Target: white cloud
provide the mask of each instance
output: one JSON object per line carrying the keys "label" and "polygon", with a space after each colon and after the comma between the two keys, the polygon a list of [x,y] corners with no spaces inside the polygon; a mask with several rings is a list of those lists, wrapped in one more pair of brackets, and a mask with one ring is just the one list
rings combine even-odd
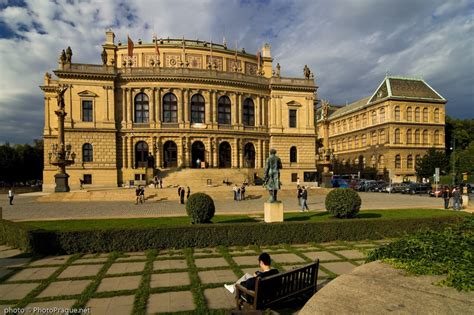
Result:
{"label": "white cloud", "polygon": [[[122,1],[50,1],[26,0],[26,6],[8,6],[6,1],[0,0],[0,27],[5,26],[10,30],[0,28],[0,135],[12,142],[25,142],[42,135],[43,107],[42,93],[38,87],[42,82],[44,72],[56,69],[59,52],[70,45],[73,50],[73,62],[100,63],[101,46],[105,38],[105,29],[112,27],[119,41],[125,42],[128,33],[135,40],[151,41],[154,31],[161,37],[200,39],[220,42],[225,34],[229,47],[233,48],[235,42],[252,54],[265,42],[272,44],[272,55],[281,65],[283,75],[302,77],[302,68],[306,63],[316,74],[320,97],[340,104],[370,95],[388,70],[393,74],[422,76],[450,102],[448,109],[457,116],[472,117],[473,87],[473,46],[472,3],[466,0],[454,1],[435,0],[365,1],[321,1],[303,0],[291,2],[287,1],[166,0]],[[16,128],[23,121],[23,129]]]}

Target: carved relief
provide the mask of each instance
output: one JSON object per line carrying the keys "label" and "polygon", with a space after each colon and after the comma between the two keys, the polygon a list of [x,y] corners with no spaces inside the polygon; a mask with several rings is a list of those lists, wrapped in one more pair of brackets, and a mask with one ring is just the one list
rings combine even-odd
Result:
{"label": "carved relief", "polygon": [[178,54],[165,54],[165,67],[179,67],[180,63],[180,55]]}
{"label": "carved relief", "polygon": [[[224,71],[223,70],[223,61],[222,57],[213,57],[212,60],[214,64],[213,69],[214,70]],[[207,56],[207,65],[211,60],[210,56]]]}
{"label": "carved relief", "polygon": [[[129,67],[130,65],[130,57],[128,55],[124,54],[122,54],[121,57],[122,62],[122,66],[126,66]],[[135,55],[131,57],[132,62],[132,66],[135,67],[137,66],[137,55]]]}
{"label": "carved relief", "polygon": [[241,61],[239,60],[236,61],[235,59],[227,59],[227,67],[228,71],[235,72],[239,71],[240,72],[242,70]]}
{"label": "carved relief", "polygon": [[149,55],[145,55],[145,66],[149,66],[153,64],[151,63],[156,64],[159,60],[159,56],[158,56],[154,54],[147,54]]}
{"label": "carved relief", "polygon": [[245,65],[245,73],[249,75],[256,75],[257,73],[257,64],[253,63],[246,62]]}
{"label": "carved relief", "polygon": [[189,67],[192,68],[202,69],[203,68],[202,63],[202,57],[199,55],[192,55],[188,54],[187,56],[187,60],[189,63]]}

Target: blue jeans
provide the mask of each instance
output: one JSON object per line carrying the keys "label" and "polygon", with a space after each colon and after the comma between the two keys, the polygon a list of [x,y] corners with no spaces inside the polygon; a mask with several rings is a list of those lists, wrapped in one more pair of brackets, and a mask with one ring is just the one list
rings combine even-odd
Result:
{"label": "blue jeans", "polygon": [[309,211],[309,209],[307,205],[307,199],[305,199],[301,198],[301,211],[304,211],[305,209]]}

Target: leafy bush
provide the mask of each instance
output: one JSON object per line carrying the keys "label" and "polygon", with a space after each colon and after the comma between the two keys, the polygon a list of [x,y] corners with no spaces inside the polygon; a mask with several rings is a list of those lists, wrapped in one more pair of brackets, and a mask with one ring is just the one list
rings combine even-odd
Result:
{"label": "leafy bush", "polygon": [[215,206],[212,198],[208,195],[204,193],[195,193],[190,196],[187,201],[186,206],[186,212],[191,218],[193,224],[198,223],[196,224],[203,223],[210,223],[212,218],[215,213]]}
{"label": "leafy bush", "polygon": [[345,218],[352,217],[358,213],[360,209],[361,205],[361,199],[357,192],[351,189],[347,188],[338,188],[329,192],[326,197],[325,202],[326,210],[336,217],[341,218]]}
{"label": "leafy bush", "polygon": [[9,231],[0,229],[0,240],[6,241],[6,235],[1,233],[16,233],[23,236],[9,240],[8,245],[23,248],[33,253],[46,255],[67,253],[68,254],[83,252],[140,251],[151,249],[223,246],[271,245],[284,243],[293,244],[312,242],[326,242],[338,240],[361,240],[399,237],[407,233],[413,233],[422,228],[440,229],[448,224],[462,220],[457,216],[443,217],[381,219],[374,218],[347,220],[334,220],[319,222],[286,222],[269,224],[261,223],[231,223],[188,225],[146,228],[130,228],[66,231],[48,231],[37,229],[25,229],[25,224],[9,222]]}
{"label": "leafy bush", "polygon": [[469,291],[474,290],[474,217],[470,216],[463,221],[452,226],[449,226],[439,231],[431,230],[423,230],[411,235],[408,235],[394,242],[379,248],[371,252],[366,261],[372,261],[380,259],[392,263],[395,267],[405,269],[410,273],[419,275],[423,274],[436,275],[447,274],[447,278],[439,283],[440,284],[454,287],[459,290]]}

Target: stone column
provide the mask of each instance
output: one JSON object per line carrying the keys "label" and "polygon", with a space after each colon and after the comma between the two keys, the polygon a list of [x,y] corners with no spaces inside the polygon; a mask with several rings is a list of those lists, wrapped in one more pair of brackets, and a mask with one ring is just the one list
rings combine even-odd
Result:
{"label": "stone column", "polygon": [[162,168],[162,159],[163,155],[162,148],[161,137],[157,137],[156,140],[156,149],[157,147],[156,154],[156,158],[155,156],[156,162],[156,167],[158,168]]}
{"label": "stone column", "polygon": [[189,89],[183,89],[183,93],[182,94],[184,98],[183,107],[184,105],[184,121],[187,125],[188,124],[190,123],[190,102]]}
{"label": "stone column", "polygon": [[156,100],[155,89],[157,88],[152,87],[154,88],[150,88],[150,89],[152,96],[152,103],[150,107],[150,112],[149,116],[150,126],[152,127],[156,127],[154,126],[155,122],[155,114],[156,104]]}
{"label": "stone column", "polygon": [[122,136],[122,169],[128,168],[127,150],[127,137],[123,135]]}
{"label": "stone column", "polygon": [[128,115],[127,122],[131,124],[133,124],[134,119],[133,114],[133,89],[128,89],[128,109],[127,111]]}
{"label": "stone column", "polygon": [[184,101],[184,92],[181,88],[180,92],[180,96],[178,108],[178,114],[177,112],[178,119],[178,123],[182,126],[184,119],[184,106],[185,108]]}
{"label": "stone column", "polygon": [[191,153],[192,153],[191,146],[191,141],[189,137],[186,137],[186,148],[185,163],[186,167],[192,167],[192,162],[193,164]]}
{"label": "stone column", "polygon": [[277,115],[276,120],[277,118],[277,123],[278,127],[282,127],[282,98],[283,97],[279,96],[276,108]]}
{"label": "stone column", "polygon": [[240,149],[239,156],[239,166],[240,168],[244,168],[245,167],[244,154],[244,139],[240,139],[239,142],[239,151]]}
{"label": "stone column", "polygon": [[213,158],[212,165],[214,167],[218,167],[218,154],[219,150],[218,145],[218,140],[217,138],[213,138],[212,142],[213,142],[212,149],[213,153],[212,151]]}
{"label": "stone column", "polygon": [[255,160],[256,158],[256,162],[255,164],[256,168],[261,168],[262,154],[262,140],[258,139],[257,141],[256,148],[256,155]]}
{"label": "stone column", "polygon": [[206,93],[208,101],[205,102],[205,124],[210,125],[211,123],[211,109],[212,111],[211,102],[211,98],[212,92],[208,90]]}
{"label": "stone column", "polygon": [[50,116],[50,104],[49,106],[50,101],[50,97],[44,97],[45,111],[44,132],[49,134],[51,133]]}
{"label": "stone column", "polygon": [[232,148],[232,163],[231,167],[234,168],[238,168],[238,139],[236,138],[234,138]]}
{"label": "stone column", "polygon": [[134,154],[133,141],[134,141],[133,137],[129,137],[129,143],[127,152],[128,154],[128,163],[129,167],[133,169],[135,168],[134,163],[133,152]]}
{"label": "stone column", "polygon": [[239,93],[238,98],[239,99],[238,106],[238,121],[239,125],[241,125],[243,124],[242,117],[243,109],[243,105],[244,97],[242,93]]}
{"label": "stone column", "polygon": [[161,126],[162,118],[162,101],[161,88],[157,88],[156,91],[156,103],[157,105],[155,115],[156,122],[158,122],[158,125]]}
{"label": "stone column", "polygon": [[211,107],[212,109],[212,122],[215,126],[217,124],[218,120],[218,101],[216,96],[216,90],[211,90],[210,93],[210,99],[212,103]]}
{"label": "stone column", "polygon": [[270,116],[271,118],[270,123],[270,127],[274,127],[276,123],[276,100],[277,100],[275,96],[274,95],[271,99],[270,110]]}
{"label": "stone column", "polygon": [[232,105],[234,105],[230,108],[234,110],[231,110],[231,122],[233,127],[235,127],[237,125],[238,121],[237,119],[238,115],[238,97],[236,93],[233,96]]}
{"label": "stone column", "polygon": [[122,125],[124,125],[126,123],[127,119],[127,90],[126,88],[122,88]]}
{"label": "stone column", "polygon": [[255,114],[256,112],[255,119],[255,125],[256,127],[260,127],[261,123],[261,106],[262,102],[261,101],[261,97],[259,96],[257,96],[257,100],[256,109]]}

